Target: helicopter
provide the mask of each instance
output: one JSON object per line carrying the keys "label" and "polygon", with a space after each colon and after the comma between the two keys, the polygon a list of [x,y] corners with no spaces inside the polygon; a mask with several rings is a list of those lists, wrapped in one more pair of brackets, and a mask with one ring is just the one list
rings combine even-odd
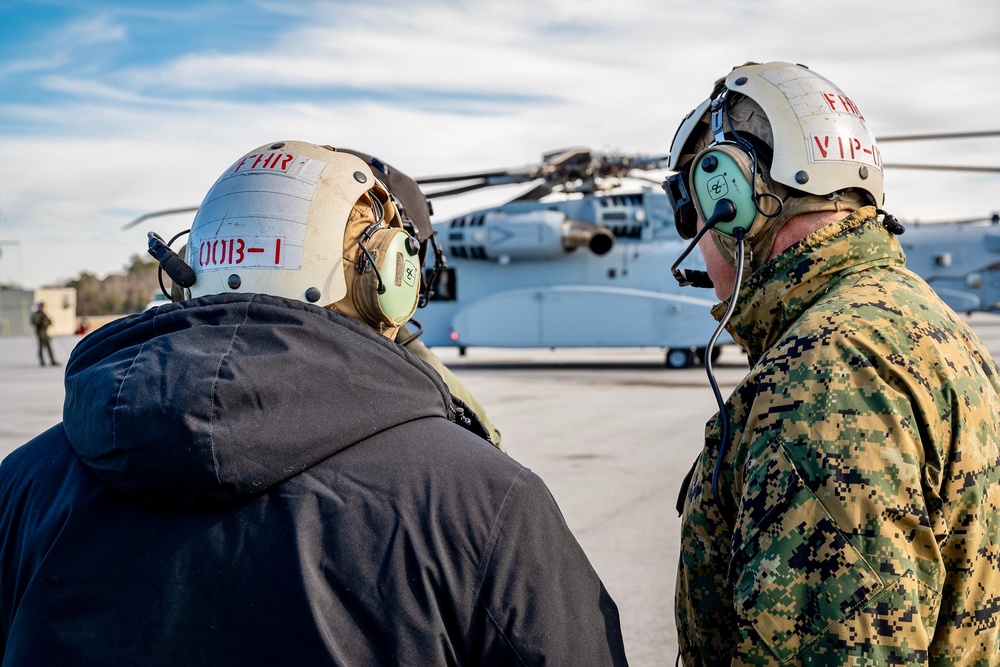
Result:
{"label": "helicopter", "polygon": [[[535,181],[533,188],[506,203],[433,224],[437,239],[444,249],[448,268],[438,273],[429,302],[417,315],[424,345],[457,347],[462,355],[470,347],[652,347],[665,349],[665,366],[682,369],[704,360],[705,347],[717,326],[709,312],[716,300],[679,287],[668,268],[687,245],[674,231],[673,216],[660,185],[662,179],[644,178],[643,172],[665,168],[667,158],[598,154],[584,148],[571,148],[544,154],[541,163],[520,169],[416,179],[429,200],[498,185]],[[428,187],[446,183],[459,185],[443,190]],[[719,345],[733,342],[724,334]]]}
{"label": "helicopter", "polygon": [[1000,213],[995,212],[988,217],[973,219],[929,223],[911,222],[906,224],[906,234],[899,239],[906,255],[906,266],[925,279],[946,304],[957,312],[969,314],[976,312],[1000,312]]}
{"label": "helicopter", "polygon": [[[709,311],[717,302],[710,292],[679,287],[669,268],[688,245],[675,231],[672,212],[661,186],[668,157],[595,153],[585,148],[570,148],[543,154],[541,162],[523,167],[415,179],[416,183],[372,157],[357,153],[390,179],[400,174],[411,189],[404,208],[423,220],[436,253],[425,268],[426,298],[413,321],[425,346],[455,348],[463,355],[471,347],[535,348],[594,347],[649,347],[663,349],[666,368],[685,368],[705,361],[707,344],[718,326]],[[908,225],[901,240],[909,267],[928,281],[946,303],[958,312],[1000,311],[1000,220],[996,213],[985,219]],[[432,200],[489,187],[530,183],[530,189],[505,203],[431,223]],[[1000,136],[1000,131],[880,137],[879,142]],[[888,169],[931,169],[1000,173],[1000,167],[885,164]],[[123,226],[123,230],[152,217],[197,211],[197,206],[145,214]],[[712,361],[732,339],[723,331],[712,348]],[[686,262],[692,269],[705,269],[697,251]]]}

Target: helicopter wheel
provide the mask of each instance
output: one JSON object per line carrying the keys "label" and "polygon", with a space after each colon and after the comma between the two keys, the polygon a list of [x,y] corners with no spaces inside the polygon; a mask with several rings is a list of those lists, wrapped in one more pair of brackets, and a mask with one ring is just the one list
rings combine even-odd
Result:
{"label": "helicopter wheel", "polygon": [[459,355],[460,356],[464,357],[466,354],[466,350],[467,348],[463,346],[458,347]]}
{"label": "helicopter wheel", "polygon": [[677,348],[667,349],[665,360],[665,364],[667,368],[676,369],[688,368],[694,364],[695,356],[693,349]]}

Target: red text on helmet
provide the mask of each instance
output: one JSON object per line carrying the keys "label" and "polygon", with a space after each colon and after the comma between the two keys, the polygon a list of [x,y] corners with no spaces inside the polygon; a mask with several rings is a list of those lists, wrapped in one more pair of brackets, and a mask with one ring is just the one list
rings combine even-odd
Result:
{"label": "red text on helmet", "polygon": [[280,153],[273,152],[269,153],[253,154],[245,156],[235,167],[233,173],[252,170],[273,170],[286,171],[295,156],[289,153]]}
{"label": "red text on helmet", "polygon": [[852,161],[866,163],[881,170],[882,166],[879,150],[874,143],[867,143],[856,137],[833,134],[812,134],[810,158],[813,162],[824,160]]}
{"label": "red text on helmet", "polygon": [[829,92],[825,92],[821,94],[832,111],[842,113],[848,113],[856,116],[864,120],[864,117],[859,108],[847,97],[841,94]]}
{"label": "red text on helmet", "polygon": [[280,267],[282,263],[282,239],[278,237],[274,238],[258,237],[246,238],[237,237],[233,238],[219,238],[202,241],[198,247],[197,265],[199,269],[234,267],[240,266],[259,267]]}

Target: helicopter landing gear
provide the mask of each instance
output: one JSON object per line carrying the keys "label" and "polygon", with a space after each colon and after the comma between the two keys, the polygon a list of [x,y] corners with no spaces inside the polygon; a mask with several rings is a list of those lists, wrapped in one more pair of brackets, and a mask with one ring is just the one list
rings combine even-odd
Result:
{"label": "helicopter landing gear", "polygon": [[695,358],[695,353],[693,349],[677,348],[671,348],[666,351],[665,364],[667,368],[676,369],[688,368],[694,364]]}
{"label": "helicopter landing gear", "polygon": [[466,353],[467,348],[463,346],[459,346],[458,350],[459,352],[459,356],[463,357],[467,354]]}

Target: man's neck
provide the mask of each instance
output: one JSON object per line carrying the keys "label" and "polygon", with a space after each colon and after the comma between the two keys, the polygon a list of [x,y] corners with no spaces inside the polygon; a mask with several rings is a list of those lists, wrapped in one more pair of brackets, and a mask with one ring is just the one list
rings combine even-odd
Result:
{"label": "man's neck", "polygon": [[770,255],[768,259],[772,259],[792,245],[825,226],[838,221],[850,215],[852,211],[816,211],[795,216],[787,221],[777,233]]}

